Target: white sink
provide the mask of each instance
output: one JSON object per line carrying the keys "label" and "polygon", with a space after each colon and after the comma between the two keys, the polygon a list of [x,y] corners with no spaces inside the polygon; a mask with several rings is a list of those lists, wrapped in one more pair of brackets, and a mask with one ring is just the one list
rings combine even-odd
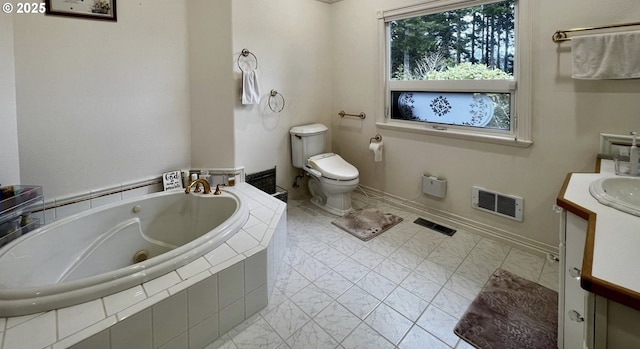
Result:
{"label": "white sink", "polygon": [[640,177],[605,177],[592,182],[589,188],[590,194],[602,204],[615,208],[621,211],[635,215],[640,217]]}

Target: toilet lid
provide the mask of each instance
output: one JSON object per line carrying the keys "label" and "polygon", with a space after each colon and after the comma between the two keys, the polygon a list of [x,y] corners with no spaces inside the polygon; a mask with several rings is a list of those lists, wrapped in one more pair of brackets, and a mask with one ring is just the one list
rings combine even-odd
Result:
{"label": "toilet lid", "polygon": [[308,162],[311,167],[321,172],[323,177],[339,180],[351,180],[357,178],[359,174],[358,169],[343,159],[343,158],[336,154],[332,153],[326,153],[324,154],[316,155],[309,158]]}

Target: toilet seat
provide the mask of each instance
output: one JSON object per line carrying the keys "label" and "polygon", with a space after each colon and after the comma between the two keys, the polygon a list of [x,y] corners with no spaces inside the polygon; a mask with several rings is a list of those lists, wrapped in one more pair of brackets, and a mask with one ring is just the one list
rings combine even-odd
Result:
{"label": "toilet seat", "polygon": [[325,153],[310,157],[308,160],[308,164],[311,168],[320,172],[323,177],[330,179],[341,181],[347,181],[357,179],[359,175],[358,169],[336,154],[332,153]]}

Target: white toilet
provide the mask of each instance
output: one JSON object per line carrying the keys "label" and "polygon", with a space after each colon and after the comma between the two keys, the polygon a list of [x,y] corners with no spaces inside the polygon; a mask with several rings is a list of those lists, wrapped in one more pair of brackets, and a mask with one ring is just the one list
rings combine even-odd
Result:
{"label": "white toilet", "polygon": [[326,141],[327,127],[321,124],[310,124],[291,128],[290,133],[291,137],[292,157],[293,167],[304,169],[310,176],[309,189],[312,196],[311,202],[317,206],[335,215],[343,216],[353,210],[351,203],[351,192],[356,189],[359,182],[359,173],[357,169],[338,155],[333,153],[323,153]]}

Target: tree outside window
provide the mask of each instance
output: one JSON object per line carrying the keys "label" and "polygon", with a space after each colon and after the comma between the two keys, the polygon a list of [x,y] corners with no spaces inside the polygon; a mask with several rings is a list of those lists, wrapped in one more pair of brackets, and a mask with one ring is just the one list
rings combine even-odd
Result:
{"label": "tree outside window", "polygon": [[[389,26],[390,50],[388,79],[392,81],[478,80],[514,80],[515,29],[515,0],[507,0],[499,2],[390,21]],[[498,93],[477,91],[466,93],[440,93],[428,89],[419,91],[391,91],[392,101],[391,118],[396,119],[506,130],[511,130],[511,94],[507,92]],[[423,100],[429,103],[413,103],[418,100]],[[414,100],[411,104],[407,104],[407,100]],[[491,108],[487,107],[487,103],[492,103]],[[484,115],[490,111],[492,115]],[[442,108],[448,104],[449,108]]]}

